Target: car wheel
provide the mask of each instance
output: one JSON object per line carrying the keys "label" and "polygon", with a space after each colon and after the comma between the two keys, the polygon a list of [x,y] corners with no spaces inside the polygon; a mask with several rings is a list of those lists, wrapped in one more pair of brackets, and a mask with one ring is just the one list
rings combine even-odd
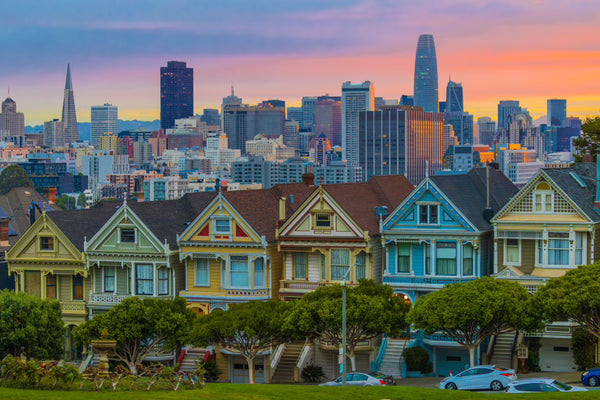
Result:
{"label": "car wheel", "polygon": [[495,380],[491,382],[490,386],[491,390],[496,391],[500,391],[504,388],[501,382],[496,380]]}
{"label": "car wheel", "polygon": [[599,382],[599,381],[598,377],[594,376],[593,376],[591,377],[590,377],[588,382],[590,386],[594,386],[592,387],[598,386]]}
{"label": "car wheel", "polygon": [[446,384],[445,389],[452,390],[457,390],[457,387],[455,383],[454,383],[451,382]]}

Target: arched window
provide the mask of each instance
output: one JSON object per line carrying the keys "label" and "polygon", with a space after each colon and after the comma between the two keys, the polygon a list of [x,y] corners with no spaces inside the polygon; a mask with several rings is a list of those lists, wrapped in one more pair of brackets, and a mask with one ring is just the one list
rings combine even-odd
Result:
{"label": "arched window", "polygon": [[533,193],[533,212],[538,213],[545,213],[553,211],[554,194],[550,186],[545,182],[540,182],[536,187]]}

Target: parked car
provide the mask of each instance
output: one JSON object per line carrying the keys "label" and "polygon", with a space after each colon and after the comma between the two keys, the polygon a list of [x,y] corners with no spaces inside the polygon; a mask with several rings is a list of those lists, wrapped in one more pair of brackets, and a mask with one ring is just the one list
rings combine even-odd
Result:
{"label": "parked car", "polygon": [[588,370],[582,373],[581,380],[584,385],[588,385],[594,387],[599,385],[600,383],[600,368],[595,368],[597,369]]}
{"label": "parked car", "polygon": [[[366,386],[387,385],[389,380],[388,376],[375,372],[366,373],[356,372],[347,373],[346,377],[346,381],[347,385],[352,386]],[[336,380],[320,384],[320,386],[342,386],[342,376],[336,379]]]}
{"label": "parked car", "polygon": [[551,378],[531,378],[529,379],[524,379],[513,382],[509,385],[506,391],[508,393],[520,393],[543,392],[574,392],[587,391],[587,389],[581,387],[571,386],[555,380]]}
{"label": "parked car", "polygon": [[445,378],[440,382],[440,389],[461,390],[487,390],[500,391],[507,387],[511,382],[515,381],[517,377],[513,369],[507,369],[490,365],[484,365],[467,369],[456,375]]}

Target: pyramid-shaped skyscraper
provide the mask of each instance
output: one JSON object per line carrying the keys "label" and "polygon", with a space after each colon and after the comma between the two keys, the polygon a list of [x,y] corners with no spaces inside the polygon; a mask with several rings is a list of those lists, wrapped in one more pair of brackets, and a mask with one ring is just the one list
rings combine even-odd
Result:
{"label": "pyramid-shaped skyscraper", "polygon": [[64,128],[64,140],[66,145],[79,140],[76,112],[74,100],[74,96],[70,70],[70,66],[68,63],[64,94],[62,114],[62,120]]}

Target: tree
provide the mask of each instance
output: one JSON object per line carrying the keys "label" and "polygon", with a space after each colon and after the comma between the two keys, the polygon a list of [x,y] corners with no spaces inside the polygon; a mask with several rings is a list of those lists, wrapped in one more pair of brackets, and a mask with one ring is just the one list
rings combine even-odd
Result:
{"label": "tree", "polygon": [[408,321],[419,329],[423,329],[428,335],[437,331],[444,333],[455,341],[468,349],[470,356],[470,366],[475,366],[475,351],[486,338],[513,329],[521,329],[534,330],[540,326],[540,319],[533,312],[531,297],[527,291],[519,283],[485,277],[469,282],[452,284],[418,299],[408,315]]}
{"label": "tree", "polygon": [[5,194],[9,192],[14,188],[23,187],[32,187],[34,186],[24,169],[20,165],[12,164],[5,168],[0,174],[0,194]]}
{"label": "tree", "polygon": [[39,359],[58,359],[62,356],[64,351],[63,342],[64,326],[61,316],[61,310],[59,301],[47,299],[43,300],[25,293],[17,293],[8,290],[0,291],[0,359],[7,355],[20,356],[22,353],[28,357]]}
{"label": "tree", "polygon": [[228,346],[240,352],[247,362],[249,374],[249,380],[251,384],[255,384],[254,373],[254,362],[259,353],[264,352],[285,340],[287,336],[283,328],[283,324],[290,304],[273,300],[266,301],[252,301],[244,303],[230,305],[228,311],[215,310],[208,315],[198,318],[192,336],[194,343],[205,346],[209,344]]}
{"label": "tree", "polygon": [[87,207],[87,199],[84,193],[80,193],[78,197],[77,198],[77,203],[76,203],[78,208],[82,209]]}
{"label": "tree", "polygon": [[[356,370],[356,358],[355,349],[359,343],[376,337],[384,333],[394,335],[407,327],[405,319],[406,314],[410,308],[410,303],[406,302],[402,296],[394,296],[392,287],[385,285],[379,285],[371,280],[361,280],[359,286],[347,289],[346,315],[347,336],[346,343],[346,353],[351,362],[352,371]],[[295,303],[286,322],[287,329],[298,332],[307,337],[324,340],[337,347],[343,343],[342,330],[342,303],[343,289],[341,285],[336,284],[329,286],[324,286],[311,293],[307,294],[300,300]]]}
{"label": "tree", "polygon": [[600,295],[600,282],[598,278],[600,274],[600,263],[589,265],[582,265],[560,277],[551,279],[535,295],[536,303],[543,311],[543,318],[549,322],[558,321],[564,321],[570,319],[578,323],[583,328],[600,339]]}
{"label": "tree", "polygon": [[185,299],[178,297],[173,300],[167,300],[151,298],[141,299],[137,297],[128,297],[107,312],[97,316],[72,330],[74,337],[82,344],[89,345],[92,340],[99,339],[103,330],[107,329],[110,338],[117,341],[116,348],[111,357],[125,363],[130,370],[132,374],[136,374],[136,366],[142,363],[149,353],[156,349],[179,349],[183,344],[187,343],[195,315],[192,310],[187,308]]}
{"label": "tree", "polygon": [[68,195],[64,194],[59,197],[58,197],[56,202],[58,206],[64,210],[70,210],[77,209],[76,203],[76,199]]}
{"label": "tree", "polygon": [[577,162],[581,162],[584,155],[591,155],[593,160],[595,161],[598,153],[600,152],[600,115],[592,118],[587,118],[582,125],[583,134],[572,141],[576,149],[576,153],[575,157]]}

